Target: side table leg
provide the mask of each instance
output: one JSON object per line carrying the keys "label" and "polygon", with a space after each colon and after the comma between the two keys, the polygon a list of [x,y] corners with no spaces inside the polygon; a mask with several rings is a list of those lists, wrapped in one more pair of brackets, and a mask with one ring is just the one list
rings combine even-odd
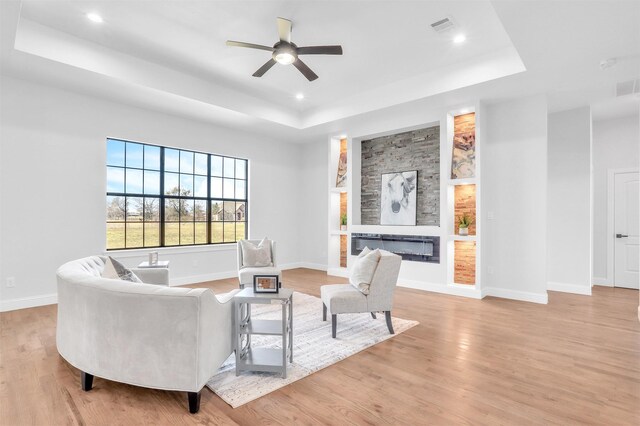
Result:
{"label": "side table leg", "polygon": [[293,363],[293,302],[292,297],[291,295],[289,306],[289,334],[290,356],[290,362]]}
{"label": "side table leg", "polygon": [[287,306],[283,302],[282,307],[282,366],[282,379],[286,378],[287,360],[287,351],[288,347],[287,343],[288,325],[288,320],[286,316],[287,314]]}

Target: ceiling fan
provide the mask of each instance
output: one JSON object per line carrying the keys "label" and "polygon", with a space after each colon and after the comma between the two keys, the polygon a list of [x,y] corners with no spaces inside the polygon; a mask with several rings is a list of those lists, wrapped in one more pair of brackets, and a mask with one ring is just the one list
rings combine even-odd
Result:
{"label": "ceiling fan", "polygon": [[278,17],[277,22],[279,41],[275,43],[273,47],[255,44],[229,40],[226,42],[227,46],[232,46],[249,48],[270,51],[272,52],[272,58],[268,61],[253,74],[254,77],[261,77],[277,62],[283,65],[293,64],[309,81],[317,80],[318,76],[298,57],[301,55],[318,54],[333,55],[342,55],[343,51],[341,45],[333,46],[315,46],[299,47],[291,41],[292,21]]}

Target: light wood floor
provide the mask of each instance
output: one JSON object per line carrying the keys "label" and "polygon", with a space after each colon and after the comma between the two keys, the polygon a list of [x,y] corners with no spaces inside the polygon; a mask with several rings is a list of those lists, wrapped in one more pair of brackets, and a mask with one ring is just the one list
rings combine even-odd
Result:
{"label": "light wood floor", "polygon": [[[419,326],[235,410],[204,388],[199,414],[188,415],[186,394],[140,388],[95,378],[93,391],[86,393],[80,390],[79,373],[58,355],[55,344],[56,306],[51,306],[1,313],[0,425],[55,425],[76,424],[117,425],[148,424],[301,424],[504,424],[508,425],[563,424],[640,425],[640,325],[637,317],[638,291],[595,287],[593,297],[550,292],[548,306],[491,298],[480,301],[402,288],[397,289],[393,316],[420,321]],[[318,297],[320,284],[345,281],[317,271],[299,269],[284,272],[285,285]],[[236,287],[235,279],[202,284],[220,293]]]}

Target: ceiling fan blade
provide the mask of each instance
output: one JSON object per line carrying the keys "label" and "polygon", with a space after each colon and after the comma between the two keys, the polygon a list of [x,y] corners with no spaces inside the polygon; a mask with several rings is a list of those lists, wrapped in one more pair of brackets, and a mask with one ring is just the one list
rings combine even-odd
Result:
{"label": "ceiling fan blade", "polygon": [[291,42],[291,38],[292,22],[284,18],[277,17],[277,21],[278,33],[280,41],[283,41],[289,43]]}
{"label": "ceiling fan blade", "polygon": [[309,81],[313,81],[317,79],[318,77],[307,65],[298,58],[297,60],[293,62],[293,64]]}
{"label": "ceiling fan blade", "polygon": [[297,55],[313,54],[334,55],[342,55],[343,53],[342,47],[338,45],[334,46],[317,46],[297,47]]}
{"label": "ceiling fan blade", "polygon": [[253,74],[254,77],[261,77],[277,62],[273,59],[271,59],[268,61]]}
{"label": "ceiling fan blade", "polygon": [[274,50],[273,47],[255,44],[236,41],[228,40],[226,43],[227,46],[238,47],[250,48],[255,49],[270,51],[272,52]]}

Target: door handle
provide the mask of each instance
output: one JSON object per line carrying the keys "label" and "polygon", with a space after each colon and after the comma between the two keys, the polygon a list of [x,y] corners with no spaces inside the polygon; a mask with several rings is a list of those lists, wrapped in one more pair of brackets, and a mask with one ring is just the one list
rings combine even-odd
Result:
{"label": "door handle", "polygon": [[628,236],[629,235],[617,234],[616,233],[616,238],[627,238]]}

